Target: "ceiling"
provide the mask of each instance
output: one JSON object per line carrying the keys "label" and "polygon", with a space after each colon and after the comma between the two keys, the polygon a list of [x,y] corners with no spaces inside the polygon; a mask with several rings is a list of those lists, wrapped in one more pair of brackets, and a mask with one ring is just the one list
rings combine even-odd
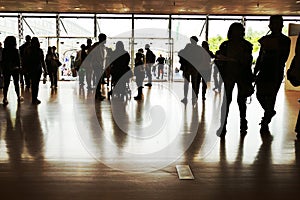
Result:
{"label": "ceiling", "polygon": [[300,0],[298,5],[295,0],[21,0],[17,1],[13,0],[0,0],[0,12],[42,12],[46,13],[50,12],[69,13],[126,13],[153,14],[199,14],[222,15],[270,15],[274,14],[289,15],[300,15]]}

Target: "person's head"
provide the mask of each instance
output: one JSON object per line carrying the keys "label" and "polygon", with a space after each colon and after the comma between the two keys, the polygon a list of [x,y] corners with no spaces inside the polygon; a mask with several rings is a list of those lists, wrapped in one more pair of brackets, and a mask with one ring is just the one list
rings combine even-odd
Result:
{"label": "person's head", "polygon": [[244,37],[245,35],[245,29],[243,25],[243,24],[236,22],[234,23],[232,23],[229,28],[227,35],[228,39],[240,39]]}
{"label": "person's head", "polygon": [[274,33],[281,33],[283,26],[283,19],[281,15],[272,15],[271,17],[270,15],[269,27],[273,34]]}
{"label": "person's head", "polygon": [[146,51],[148,49],[150,49],[150,45],[148,44],[146,44],[145,47]]}
{"label": "person's head", "polygon": [[105,43],[107,38],[107,37],[104,33],[100,33],[98,37],[99,42],[101,43]]}
{"label": "person's head", "polygon": [[31,46],[35,48],[40,48],[40,43],[37,37],[33,37],[31,40]]}
{"label": "person's head", "polygon": [[85,44],[81,44],[80,48],[83,50],[85,50],[86,46]]}
{"label": "person's head", "polygon": [[190,37],[190,40],[191,44],[197,44],[198,40],[199,39],[195,36],[191,36],[193,37]]}
{"label": "person's head", "polygon": [[116,50],[124,50],[124,45],[122,41],[118,41],[116,44]]}
{"label": "person's head", "polygon": [[142,53],[143,55],[144,51],[141,47],[139,50],[138,48],[138,53]]}
{"label": "person's head", "polygon": [[25,41],[28,42],[32,41],[31,40],[31,36],[30,35],[26,35],[25,37]]}
{"label": "person's head", "polygon": [[92,39],[88,38],[90,39],[87,39],[87,45],[90,46],[92,45]]}
{"label": "person's head", "polygon": [[203,41],[201,45],[203,48],[208,50],[209,49],[209,45],[207,41]]}
{"label": "person's head", "polygon": [[53,52],[55,52],[57,48],[54,46],[52,46]]}
{"label": "person's head", "polygon": [[17,43],[16,42],[16,38],[13,36],[7,36],[4,42],[4,48],[16,48]]}
{"label": "person's head", "polygon": [[49,45],[47,52],[48,54],[53,53],[53,48],[50,46]]}

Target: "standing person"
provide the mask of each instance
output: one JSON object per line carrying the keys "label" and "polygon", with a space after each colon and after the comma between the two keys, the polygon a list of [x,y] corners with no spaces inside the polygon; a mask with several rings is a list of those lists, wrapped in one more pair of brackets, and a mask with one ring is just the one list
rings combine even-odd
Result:
{"label": "standing person", "polygon": [[220,54],[217,59],[222,60],[222,65],[219,69],[223,79],[225,92],[224,93],[222,105],[221,110],[221,126],[218,131],[217,135],[224,139],[226,134],[227,119],[229,111],[229,107],[232,100],[232,93],[236,83],[237,85],[238,92],[237,97],[237,102],[239,107],[240,115],[240,131],[244,136],[247,132],[248,127],[248,123],[246,119],[246,103],[247,97],[253,93],[252,80],[253,82],[253,76],[251,68],[252,64],[252,44],[244,39],[245,33],[244,26],[240,23],[234,23],[230,25],[227,35],[228,40],[223,42],[220,46]]}
{"label": "standing person", "polygon": [[180,50],[178,53],[180,60],[181,67],[179,69],[183,71],[184,83],[184,98],[180,101],[185,104],[187,103],[187,99],[189,83],[191,82],[193,91],[192,96],[192,103],[196,103],[198,98],[200,79],[200,72],[201,72],[206,81],[211,76],[207,74],[207,72],[210,67],[210,58],[208,54],[203,48],[198,45],[197,46],[198,39],[195,35],[190,38],[190,43],[187,44],[184,49]]}
{"label": "standing person", "polygon": [[[221,92],[222,82],[223,82],[222,79],[221,75],[219,71],[220,66],[221,68],[222,62],[220,62],[216,59],[215,59],[213,64],[213,68],[214,72],[213,70],[214,85],[215,85],[213,90],[216,92]],[[216,50],[215,57],[219,57],[220,53],[220,50],[218,50],[217,52]]]}
{"label": "standing person", "polygon": [[135,100],[142,100],[143,96],[143,83],[145,76],[144,65],[145,61],[145,57],[143,53],[143,49],[139,49],[137,53],[136,54],[135,63],[134,74],[136,77],[136,83],[138,88],[138,92],[137,96],[134,97]]}
{"label": "standing person", "polygon": [[24,54],[27,48],[30,46],[31,42],[31,37],[30,35],[26,35],[25,38],[25,43],[19,47],[19,50],[21,59],[21,63],[22,69],[20,73],[20,78],[21,86],[24,86],[24,78],[25,80],[25,84],[27,89],[31,88],[30,87],[30,79],[28,69],[28,65],[27,67],[24,61]]}
{"label": "standing person", "polygon": [[79,85],[84,85],[85,69],[85,68],[81,66],[85,58],[87,57],[86,48],[85,44],[83,44],[79,47],[82,49],[78,51],[76,56],[74,66],[77,71],[78,71],[79,79]]}
{"label": "standing person", "polygon": [[[85,73],[86,77],[87,87],[88,89],[92,89],[93,88],[92,86],[92,78],[94,79],[94,75],[95,73],[93,67],[94,66],[84,66],[84,67],[86,74]],[[87,39],[87,45],[85,47],[85,51],[87,54],[91,53],[91,52],[93,49],[97,44],[92,45],[92,41],[91,39]],[[95,81],[97,80],[93,80],[93,85],[96,85]]]}
{"label": "standing person", "polygon": [[[215,58],[215,56],[213,52],[209,49],[209,45],[207,41],[203,41],[201,45],[206,51],[209,55],[211,59]],[[202,79],[198,81],[200,82],[201,80],[202,84],[202,100],[205,100],[206,99],[205,94],[206,96],[207,85],[205,81],[201,75],[200,74],[200,79]]]}
{"label": "standing person", "polygon": [[53,51],[53,47],[50,47],[49,45],[48,50],[46,56],[45,62],[46,62],[47,69],[49,76],[51,84],[51,87],[49,88],[57,88],[57,80],[58,64]]}
{"label": "standing person", "polygon": [[147,44],[145,46],[146,52],[147,50],[146,55],[146,62],[145,60],[146,64],[145,69],[148,80],[148,83],[144,85],[150,87],[152,86],[152,76],[151,69],[153,65],[155,62],[156,57],[154,53],[150,50],[150,46],[151,45]]}
{"label": "standing person", "polygon": [[164,70],[164,65],[166,61],[166,59],[160,54],[161,55],[157,58],[156,62],[158,62],[158,74],[157,79],[159,79],[160,75],[160,71],[162,74],[161,80],[162,78],[163,80]]}
{"label": "standing person", "polygon": [[271,35],[266,35],[259,39],[259,42],[261,46],[258,59],[254,70],[254,74],[257,75],[256,83],[257,89],[256,95],[258,100],[260,104],[264,110],[264,115],[262,118],[260,125],[261,125],[260,132],[263,134],[270,134],[269,128],[268,126],[272,118],[276,113],[274,109],[275,105],[276,97],[283,79],[284,73],[285,64],[288,58],[290,50],[290,46],[291,42],[289,38],[282,34],[283,22],[282,16],[278,15],[274,15],[270,17],[269,27],[271,31]]}
{"label": "standing person", "polygon": [[94,43],[93,48],[89,54],[92,56],[89,56],[93,59],[92,68],[93,69],[96,76],[97,87],[95,93],[95,99],[99,100],[101,101],[105,99],[105,96],[102,95],[101,90],[101,77],[104,72],[105,67],[107,66],[106,59],[106,46],[105,48],[106,40],[107,36],[103,33],[100,33],[98,37],[99,42]]}
{"label": "standing person", "polygon": [[112,77],[112,80],[111,80],[114,85],[114,89],[117,93],[118,94],[125,94],[126,82],[127,80],[128,82],[128,77],[125,75],[130,69],[129,65],[128,67],[130,60],[130,56],[128,52],[124,49],[124,45],[122,41],[118,41],[116,44],[116,48],[115,51],[113,51],[111,59],[112,62],[111,65],[110,73]]}
{"label": "standing person", "polygon": [[18,99],[18,103],[20,103],[23,99],[20,95],[19,81],[20,61],[19,53],[17,48],[16,47],[17,43],[16,42],[16,38],[13,36],[7,36],[4,42],[4,48],[2,54],[2,58],[3,74],[4,78],[3,101],[3,105],[5,106],[8,104],[7,95],[11,77],[12,76],[13,78],[15,89],[16,94]]}
{"label": "standing person", "polygon": [[31,45],[26,50],[24,55],[25,61],[24,59],[26,66],[30,67],[28,69],[30,77],[32,86],[32,104],[37,105],[41,103],[41,102],[38,98],[39,85],[41,76],[43,71],[46,75],[47,73],[46,66],[44,60],[44,56],[43,51],[40,47],[40,43],[37,37],[33,37],[31,41]]}
{"label": "standing person", "polygon": [[2,64],[2,53],[3,51],[2,44],[0,41],[0,89],[4,88],[3,87],[3,79]]}

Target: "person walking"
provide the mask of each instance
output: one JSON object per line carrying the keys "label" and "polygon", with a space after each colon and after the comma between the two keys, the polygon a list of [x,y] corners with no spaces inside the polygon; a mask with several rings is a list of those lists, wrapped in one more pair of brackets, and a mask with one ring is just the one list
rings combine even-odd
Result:
{"label": "person walking", "polygon": [[32,87],[32,104],[37,105],[41,103],[42,102],[38,99],[39,85],[41,76],[44,70],[44,74],[47,74],[47,71],[43,51],[40,47],[40,43],[37,37],[33,37],[31,41],[31,45],[27,48],[25,52],[24,57],[25,64],[29,67],[28,71],[30,76]]}
{"label": "person walking", "polygon": [[145,76],[145,71],[144,67],[145,61],[145,57],[143,53],[143,49],[139,49],[137,53],[136,52],[135,63],[134,74],[136,77],[136,83],[138,88],[138,92],[137,96],[134,97],[135,100],[142,100],[143,98],[143,83]]}
{"label": "person walking", "polygon": [[187,99],[189,83],[191,82],[193,91],[192,96],[192,102],[193,104],[197,102],[198,98],[200,79],[201,81],[201,75],[206,81],[208,80],[210,76],[208,72],[209,72],[210,66],[210,57],[206,51],[201,46],[197,45],[198,39],[195,35],[190,38],[190,43],[187,44],[184,49],[180,50],[178,53],[178,55],[180,59],[179,61],[181,65],[180,70],[184,71],[183,72],[184,82],[184,98],[180,101],[185,104],[187,103]]}
{"label": "person walking", "polygon": [[269,128],[269,124],[272,118],[276,113],[274,109],[276,100],[276,97],[282,82],[284,76],[284,72],[285,64],[288,58],[290,50],[291,40],[286,36],[282,32],[283,24],[283,20],[282,16],[278,15],[271,15],[269,23],[269,27],[271,31],[271,35],[266,35],[259,39],[260,46],[259,56],[257,60],[256,65],[254,69],[254,73],[256,76],[256,85],[257,89],[256,94],[258,100],[261,106],[264,110],[264,116],[262,117],[261,124],[260,133],[265,134],[270,134]]}
{"label": "person walking", "polygon": [[221,108],[221,125],[217,132],[217,135],[224,139],[227,131],[226,128],[229,109],[232,99],[232,93],[236,83],[237,85],[238,92],[237,97],[237,102],[239,107],[240,115],[240,133],[244,135],[247,133],[248,126],[248,122],[246,118],[246,110],[247,108],[246,103],[247,97],[251,95],[254,91],[252,85],[253,77],[252,68],[252,44],[244,39],[245,34],[245,30],[244,26],[240,23],[232,23],[230,26],[227,34],[228,40],[224,41],[219,47],[220,53],[216,59],[222,63],[219,69],[223,79],[225,92],[224,93],[223,100]]}
{"label": "person walking", "polygon": [[154,53],[150,49],[150,45],[148,44],[145,45],[146,52],[145,69],[148,80],[148,81],[149,82],[144,85],[150,87],[152,86],[152,75],[151,70],[153,66],[154,62],[155,64],[156,57]]}
{"label": "person walking", "polygon": [[7,36],[4,42],[4,48],[2,54],[2,64],[4,81],[3,98],[3,104],[5,107],[8,103],[7,96],[10,83],[11,75],[13,78],[13,80],[18,101],[19,104],[23,99],[20,95],[19,81],[20,63],[20,58],[18,50],[16,47],[17,43],[16,42],[16,38],[13,36]]}
{"label": "person walking", "polygon": [[160,72],[162,76],[161,77],[161,79],[163,79],[164,71],[164,67],[166,60],[161,54],[160,55],[157,59],[156,62],[158,62],[158,74],[157,79],[159,79],[160,77]]}
{"label": "person walking", "polygon": [[25,81],[25,85],[27,89],[29,89],[31,84],[30,81],[29,73],[28,71],[28,67],[24,61],[24,55],[26,50],[31,44],[31,37],[30,35],[26,35],[25,38],[25,43],[20,46],[19,49],[21,61],[20,81],[22,88],[24,85],[24,79]]}

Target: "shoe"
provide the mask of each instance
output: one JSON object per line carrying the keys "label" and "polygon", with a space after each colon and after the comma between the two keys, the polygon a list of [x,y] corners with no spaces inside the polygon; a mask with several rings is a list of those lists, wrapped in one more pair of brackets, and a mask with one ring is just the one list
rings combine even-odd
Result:
{"label": "shoe", "polygon": [[260,129],[260,133],[263,134],[270,135],[270,131],[268,125],[269,124],[264,123],[260,123],[261,127]]}
{"label": "shoe", "polygon": [[142,96],[138,96],[134,97],[134,100],[142,100],[143,99]]}
{"label": "shoe", "polygon": [[144,85],[150,87],[153,85],[151,83],[147,83],[147,84]]}
{"label": "shoe", "polygon": [[37,105],[41,103],[41,101],[37,99],[35,100],[33,100],[32,103],[33,105]]}
{"label": "shoe", "polygon": [[224,128],[220,127],[217,131],[217,137],[218,135],[221,139],[225,139],[226,134],[227,132],[226,127],[222,127]]}
{"label": "shoe", "polygon": [[8,104],[8,103],[7,99],[3,99],[3,106],[9,105]]}
{"label": "shoe", "polygon": [[19,104],[24,101],[24,99],[21,95],[19,98],[18,96],[18,104]]}
{"label": "shoe", "polygon": [[106,97],[102,95],[96,95],[95,98],[97,100],[103,101]]}
{"label": "shoe", "polygon": [[185,104],[187,103],[187,98],[184,98],[180,101]]}

